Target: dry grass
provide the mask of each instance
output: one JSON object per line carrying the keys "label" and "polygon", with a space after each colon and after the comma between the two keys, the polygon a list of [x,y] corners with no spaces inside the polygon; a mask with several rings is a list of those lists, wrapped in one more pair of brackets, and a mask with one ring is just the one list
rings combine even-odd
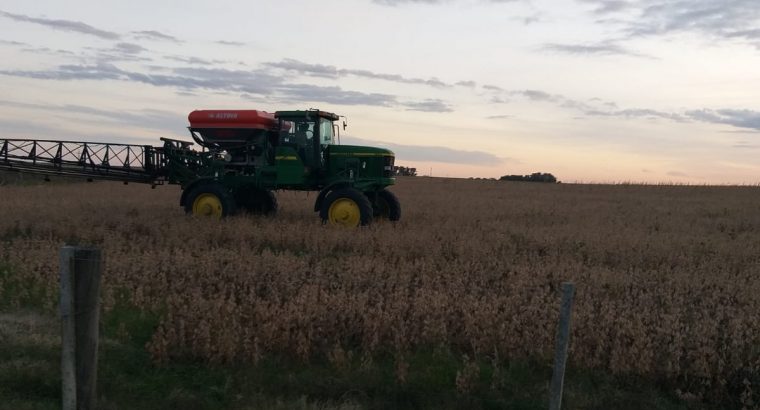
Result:
{"label": "dry grass", "polygon": [[[10,314],[6,313],[0,313],[0,344],[5,346],[10,345],[14,346],[33,345],[45,349],[60,349],[60,336],[56,333],[60,326],[59,322],[51,318],[36,313],[25,311]],[[0,374],[8,366],[15,366],[20,363],[25,363],[28,365],[33,362],[26,358],[19,358],[16,360],[0,364]]]}
{"label": "dry grass", "polygon": [[[642,375],[678,384],[685,395],[724,394],[751,406],[752,390],[760,386],[760,189],[756,187],[585,186],[410,178],[393,187],[403,206],[402,222],[349,231],[322,226],[311,210],[315,194],[279,192],[281,211],[275,219],[240,215],[221,222],[186,217],[178,206],[179,189],[108,183],[1,187],[0,254],[15,274],[0,276],[0,289],[18,280],[44,283],[55,305],[58,248],[69,240],[102,245],[107,259],[104,287],[105,309],[109,309],[121,291],[137,306],[162,312],[162,320],[148,347],[158,362],[189,355],[215,362],[255,361],[272,352],[301,358],[326,357],[336,366],[358,356],[370,364],[375,354],[395,355],[397,378],[402,381],[408,368],[404,355],[418,348],[443,348],[494,361],[531,357],[551,357],[561,281],[572,280],[577,285],[570,354],[573,365]],[[19,290],[11,300],[25,297]]]}

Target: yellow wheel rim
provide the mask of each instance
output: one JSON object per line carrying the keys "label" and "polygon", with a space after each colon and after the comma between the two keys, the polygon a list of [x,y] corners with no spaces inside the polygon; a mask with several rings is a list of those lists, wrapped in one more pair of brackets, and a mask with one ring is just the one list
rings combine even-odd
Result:
{"label": "yellow wheel rim", "polygon": [[220,199],[215,194],[205,193],[198,196],[193,203],[193,209],[192,211],[193,215],[206,216],[217,218],[221,218],[223,215],[223,207]]}
{"label": "yellow wheel rim", "polygon": [[331,204],[328,213],[328,217],[331,224],[346,227],[355,227],[359,225],[361,220],[361,212],[358,205],[352,200],[348,198],[339,198]]}

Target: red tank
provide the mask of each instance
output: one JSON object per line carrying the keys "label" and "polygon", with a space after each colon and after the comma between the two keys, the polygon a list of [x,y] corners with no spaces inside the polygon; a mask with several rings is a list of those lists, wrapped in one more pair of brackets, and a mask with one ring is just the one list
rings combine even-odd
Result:
{"label": "red tank", "polygon": [[278,121],[273,114],[264,111],[252,110],[197,110],[190,113],[188,117],[191,128],[201,128],[199,129],[218,128],[256,129],[269,130],[276,130]]}
{"label": "red tank", "polygon": [[[188,117],[193,138],[202,146],[225,149],[231,151],[242,149],[251,145],[264,145],[266,138],[276,137],[278,122],[274,115],[264,111],[250,110],[197,110],[190,113]],[[289,129],[290,123],[283,123],[283,130]]]}

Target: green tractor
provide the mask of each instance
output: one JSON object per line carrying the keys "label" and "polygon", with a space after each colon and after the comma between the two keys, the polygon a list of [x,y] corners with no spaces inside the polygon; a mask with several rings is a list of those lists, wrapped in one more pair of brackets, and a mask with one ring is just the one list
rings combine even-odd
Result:
{"label": "green tractor", "polygon": [[340,130],[337,122],[340,116],[319,110],[279,111],[273,114],[252,110],[200,110],[189,114],[190,132],[194,140],[204,148],[203,152],[190,150],[187,142],[164,139],[163,156],[164,167],[169,183],[178,183],[184,189],[179,203],[189,213],[220,218],[233,214],[240,210],[260,214],[274,214],[277,210],[277,202],[272,192],[279,189],[307,191],[319,191],[313,207],[323,222],[341,226],[354,227],[368,224],[375,218],[398,221],[401,213],[398,198],[386,188],[394,183],[394,153],[387,149],[336,144]]}
{"label": "green tractor", "polygon": [[203,150],[192,150],[192,142],[163,138],[163,146],[135,145],[115,143],[25,139],[0,139],[0,170],[45,175],[46,181],[51,174],[65,176],[150,184],[154,187],[165,183],[181,185],[183,191],[179,202],[189,214],[220,218],[234,214],[240,210],[260,214],[273,214],[278,210],[273,190],[319,191],[313,208],[324,222],[349,227],[368,225],[374,218],[399,221],[401,209],[397,197],[385,188],[394,184],[394,153],[386,149],[335,144],[341,130],[336,123],[340,119],[337,115],[319,110],[279,111],[274,114],[253,110],[203,110],[189,113],[190,135]]}

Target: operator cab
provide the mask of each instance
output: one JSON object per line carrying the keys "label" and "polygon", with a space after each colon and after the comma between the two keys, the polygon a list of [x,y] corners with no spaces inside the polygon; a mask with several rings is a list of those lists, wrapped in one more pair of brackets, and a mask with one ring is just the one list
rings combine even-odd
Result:
{"label": "operator cab", "polygon": [[294,148],[305,165],[310,168],[315,169],[323,168],[325,162],[324,151],[335,142],[334,121],[339,119],[338,115],[318,110],[308,110],[304,111],[279,111],[274,114],[279,121],[279,144],[283,146],[289,146]]}

